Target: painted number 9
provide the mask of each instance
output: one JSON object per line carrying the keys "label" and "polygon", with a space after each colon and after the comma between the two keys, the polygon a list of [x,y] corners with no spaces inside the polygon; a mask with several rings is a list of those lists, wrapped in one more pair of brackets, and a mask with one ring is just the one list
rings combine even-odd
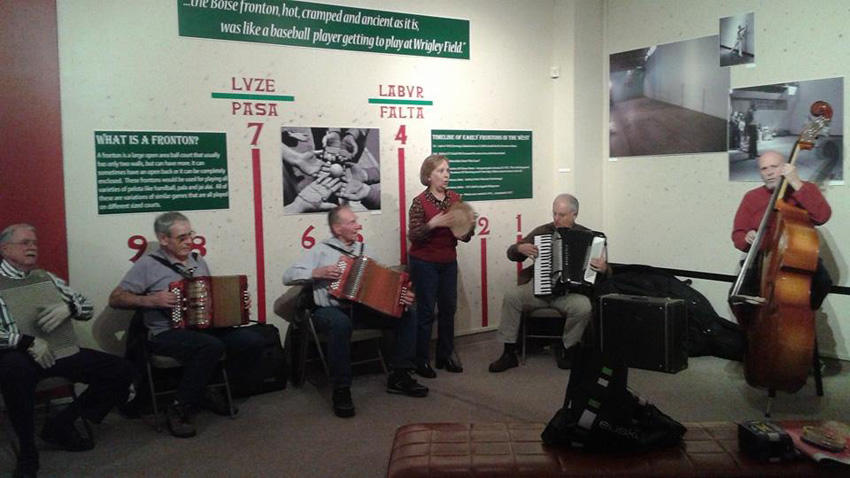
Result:
{"label": "painted number 9", "polygon": [[[136,251],[135,255],[129,259],[131,262],[135,262],[145,254],[148,246],[148,242],[144,236],[140,235],[134,235],[128,238],[127,244],[130,249]],[[197,235],[192,238],[192,250],[199,252],[201,256],[205,256],[207,252],[206,247],[206,240],[204,236]]]}

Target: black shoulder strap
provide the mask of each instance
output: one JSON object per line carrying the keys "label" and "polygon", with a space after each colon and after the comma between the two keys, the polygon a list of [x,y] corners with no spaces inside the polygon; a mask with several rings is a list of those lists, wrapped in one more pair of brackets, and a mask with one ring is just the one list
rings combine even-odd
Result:
{"label": "black shoulder strap", "polygon": [[[342,248],[332,244],[325,242],[325,245],[342,253],[350,257],[356,257],[359,255],[356,255]],[[361,242],[360,255],[362,255],[363,250],[364,246]]]}
{"label": "black shoulder strap", "polygon": [[[184,270],[180,269],[171,263],[167,260],[159,256],[151,254],[150,257],[176,272],[182,276],[187,278],[192,277]],[[192,253],[195,254],[197,253]]]}

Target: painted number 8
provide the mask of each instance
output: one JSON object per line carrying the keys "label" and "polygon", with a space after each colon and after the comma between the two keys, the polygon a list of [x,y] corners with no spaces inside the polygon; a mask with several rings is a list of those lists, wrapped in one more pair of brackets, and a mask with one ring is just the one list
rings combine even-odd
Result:
{"label": "painted number 8", "polygon": [[[131,262],[135,262],[144,255],[148,246],[148,240],[143,235],[134,235],[128,238],[127,244],[130,249],[137,251],[135,255],[129,259]],[[199,252],[201,256],[205,256],[207,252],[206,247],[206,240],[204,236],[197,235],[192,238],[192,250]]]}

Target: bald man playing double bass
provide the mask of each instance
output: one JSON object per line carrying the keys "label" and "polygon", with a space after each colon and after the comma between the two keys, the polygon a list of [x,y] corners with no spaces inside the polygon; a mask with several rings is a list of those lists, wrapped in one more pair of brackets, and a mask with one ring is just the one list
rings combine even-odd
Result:
{"label": "bald man playing double bass", "polygon": [[[811,222],[817,226],[825,224],[831,217],[831,208],[817,186],[813,183],[801,180],[795,166],[786,162],[786,158],[778,152],[769,151],[762,154],[757,161],[760,174],[764,185],[747,192],[740,203],[733,223],[732,240],[737,249],[748,252],[756,237],[758,228],[775,189],[781,183],[782,177],[786,178],[791,192],[784,197],[788,203],[806,211]],[[833,283],[819,257],[817,268],[812,278],[811,305],[813,310],[819,309]]]}

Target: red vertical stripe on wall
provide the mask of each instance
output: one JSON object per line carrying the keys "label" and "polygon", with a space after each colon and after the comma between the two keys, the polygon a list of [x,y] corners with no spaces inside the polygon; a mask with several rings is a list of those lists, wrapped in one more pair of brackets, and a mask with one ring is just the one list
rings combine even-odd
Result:
{"label": "red vertical stripe on wall", "polygon": [[399,210],[400,232],[400,264],[405,265],[407,264],[406,238],[406,198],[405,175],[405,152],[404,148],[398,148],[398,163],[399,185]]}
{"label": "red vertical stripe on wall", "polygon": [[258,322],[262,323],[266,323],[266,310],[265,305],[266,301],[264,259],[264,236],[263,213],[262,190],[260,150],[253,147],[252,152],[253,184],[254,194],[255,243],[256,255],[257,285]]}
{"label": "red vertical stripe on wall", "polygon": [[488,311],[488,295],[487,272],[487,259],[486,238],[482,237],[481,240],[481,286],[481,296],[482,318],[482,327],[487,327],[489,322]]}
{"label": "red vertical stripe on wall", "polygon": [[[41,266],[68,279],[68,259],[64,191],[57,26],[56,0],[8,0],[0,3],[0,229],[12,223],[27,222],[38,228],[40,261]],[[90,199],[94,209],[95,194],[92,190]]]}

